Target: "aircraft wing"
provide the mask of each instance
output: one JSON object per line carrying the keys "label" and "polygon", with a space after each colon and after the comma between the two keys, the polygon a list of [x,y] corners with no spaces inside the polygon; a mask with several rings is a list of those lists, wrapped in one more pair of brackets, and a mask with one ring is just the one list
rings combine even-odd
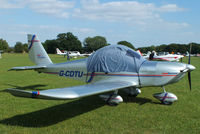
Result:
{"label": "aircraft wing", "polygon": [[137,85],[132,82],[122,81],[111,81],[105,82],[98,82],[90,84],[78,86],[62,88],[52,89],[40,91],[27,91],[16,89],[7,89],[5,90],[15,96],[32,98],[51,99],[73,99],[88,96],[101,93],[112,91],[114,91],[114,90],[128,87]]}
{"label": "aircraft wing", "polygon": [[8,70],[9,71],[15,70],[18,71],[29,70],[33,70],[46,68],[46,66],[24,66],[20,67],[14,67]]}

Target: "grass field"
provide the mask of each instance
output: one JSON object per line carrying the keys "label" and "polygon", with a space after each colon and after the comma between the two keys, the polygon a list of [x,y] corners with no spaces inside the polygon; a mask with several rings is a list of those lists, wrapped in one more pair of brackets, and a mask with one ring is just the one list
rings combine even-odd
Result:
{"label": "grass field", "polygon": [[[191,63],[197,68],[192,74],[192,90],[190,93],[187,76],[177,83],[166,86],[166,90],[175,94],[176,94],[179,100],[172,105],[171,106],[161,105],[159,101],[153,98],[152,94],[163,91],[158,87],[141,88],[142,92],[137,98],[128,97],[125,93],[121,92],[120,93],[125,101],[116,107],[106,105],[98,96],[92,96],[76,100],[45,100],[22,98],[15,97],[5,92],[0,92],[0,134],[47,134],[45,133],[52,134],[95,133],[95,134],[99,133],[104,134],[113,133],[148,134],[200,134],[200,62],[200,58],[196,57],[192,57]],[[83,84],[82,82],[72,80],[68,81],[64,78],[46,74],[39,74],[33,71],[6,71],[12,67],[19,66],[34,65],[30,62],[27,54],[3,54],[0,60],[0,90],[2,91],[8,88],[18,88],[26,90],[35,89],[44,90],[42,89],[58,88]],[[57,63],[67,61],[62,56],[54,55],[50,55],[53,62]],[[185,63],[188,58],[184,58]]]}

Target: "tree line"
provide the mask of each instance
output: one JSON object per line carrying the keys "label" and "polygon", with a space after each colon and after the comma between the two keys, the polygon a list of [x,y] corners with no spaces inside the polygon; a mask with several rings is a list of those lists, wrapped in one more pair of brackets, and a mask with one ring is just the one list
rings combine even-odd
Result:
{"label": "tree line", "polygon": [[152,52],[153,50],[157,52],[166,52],[173,53],[171,52],[184,54],[188,51],[189,53],[190,49],[190,45],[192,45],[192,48],[191,53],[194,54],[199,54],[200,52],[200,44],[196,43],[182,44],[173,43],[168,45],[164,44],[157,46],[152,45],[152,46],[147,47],[143,47],[137,48],[143,53],[147,53],[148,51]]}
{"label": "tree line", "polygon": [[[52,53],[53,55],[56,51],[56,48],[59,48],[61,50],[74,51],[78,51],[82,53],[85,52],[91,52],[96,51],[96,50],[105,46],[110,45],[107,41],[105,37],[101,36],[88,37],[84,39],[83,43],[79,40],[77,36],[73,35],[73,33],[69,32],[67,33],[61,33],[57,35],[56,39],[47,40],[44,42],[42,44],[47,52],[48,53]],[[152,51],[154,50],[158,52],[167,52],[172,53],[170,52],[178,53],[178,52],[183,54],[190,50],[189,49],[190,45],[192,45],[192,52],[190,53],[195,54],[200,53],[200,44],[196,43],[182,44],[177,44],[173,43],[168,45],[164,44],[163,44],[159,46],[154,46],[154,45],[147,47],[141,47],[137,48],[138,49],[143,53],[147,53],[148,51]],[[28,52],[28,44],[26,43],[16,42],[14,48],[9,47],[8,42],[7,44],[6,40],[0,39],[0,50],[2,50],[5,52],[15,52],[17,53]],[[120,45],[124,45],[136,50],[136,48],[134,46],[134,45],[127,41],[120,41],[116,44]]]}

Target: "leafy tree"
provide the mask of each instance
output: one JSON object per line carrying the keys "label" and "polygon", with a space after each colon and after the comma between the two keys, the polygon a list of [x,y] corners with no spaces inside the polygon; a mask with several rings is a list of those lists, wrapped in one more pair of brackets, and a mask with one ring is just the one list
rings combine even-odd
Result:
{"label": "leafy tree", "polygon": [[9,48],[9,46],[7,42],[5,41],[7,40],[0,39],[0,50],[4,50],[2,51],[7,52]]}
{"label": "leafy tree", "polygon": [[194,43],[189,43],[187,49],[188,47],[188,51],[189,53],[190,45],[192,45],[192,49],[191,52],[192,54],[196,54],[200,53],[200,44]]}
{"label": "leafy tree", "polygon": [[23,45],[23,50],[26,52],[28,52],[28,44],[26,43],[24,44]]}
{"label": "leafy tree", "polygon": [[167,52],[171,53],[172,51],[176,53],[181,52],[179,53],[184,54],[188,51],[189,53],[190,45],[192,45],[192,49],[191,52],[192,54],[196,54],[200,53],[200,44],[195,43],[183,44],[179,44],[171,43],[173,44],[166,45],[154,46],[147,47],[137,48],[143,53],[147,53],[149,51],[156,50],[158,52]]}
{"label": "leafy tree", "polygon": [[123,45],[133,49],[135,49],[135,48],[130,42],[124,41],[120,41],[116,44],[121,45]]}
{"label": "leafy tree", "polygon": [[42,43],[44,47],[48,54],[49,53],[54,54],[56,52],[56,48],[60,47],[59,46],[58,43],[55,39],[53,40],[47,40],[43,43]]}
{"label": "leafy tree", "polygon": [[96,37],[91,38],[93,37],[89,37],[85,38],[84,43],[83,41],[84,49],[85,51],[90,52],[96,51],[96,50],[108,45],[105,37],[99,36],[94,36]]}
{"label": "leafy tree", "polygon": [[58,43],[59,48],[63,50],[72,51],[82,51],[82,46],[80,40],[70,32],[66,33],[62,33],[57,35],[57,39],[56,40]]}
{"label": "leafy tree", "polygon": [[166,50],[167,45],[163,44],[161,45],[156,47],[155,50],[157,52],[165,52]]}
{"label": "leafy tree", "polygon": [[14,51],[17,53],[22,53],[24,50],[23,44],[20,42],[16,42],[15,46],[14,47]]}
{"label": "leafy tree", "polygon": [[9,53],[14,52],[14,47],[9,47],[7,51]]}

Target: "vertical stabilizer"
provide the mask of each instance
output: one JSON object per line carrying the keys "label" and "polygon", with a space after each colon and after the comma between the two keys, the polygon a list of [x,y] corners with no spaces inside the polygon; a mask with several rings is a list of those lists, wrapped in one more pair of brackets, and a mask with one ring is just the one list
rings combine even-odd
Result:
{"label": "vertical stabilizer", "polygon": [[56,50],[57,54],[63,54],[57,47]]}
{"label": "vertical stabilizer", "polygon": [[44,65],[51,64],[52,62],[45,50],[41,43],[36,35],[34,35],[28,34],[28,42],[29,56],[30,60],[36,64],[37,65]]}

